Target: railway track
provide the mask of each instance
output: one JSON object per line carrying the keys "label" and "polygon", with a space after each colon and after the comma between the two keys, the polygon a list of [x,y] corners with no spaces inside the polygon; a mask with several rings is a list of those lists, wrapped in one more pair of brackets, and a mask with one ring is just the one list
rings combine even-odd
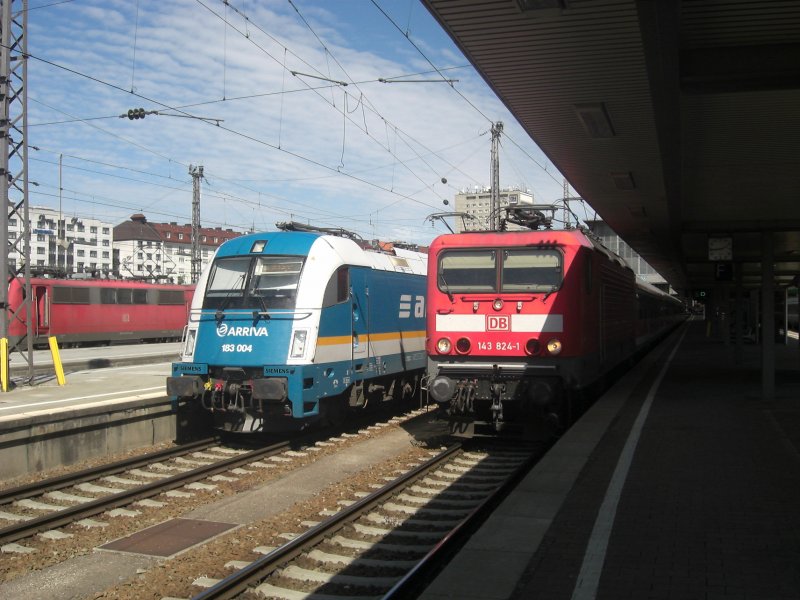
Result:
{"label": "railway track", "polygon": [[266,459],[287,460],[276,455],[290,452],[292,448],[312,446],[329,438],[329,432],[319,432],[283,441],[249,451],[225,447],[216,437],[104,465],[10,489],[0,491],[0,547],[46,531],[53,530],[119,508],[188,486],[203,486],[202,480],[210,479],[246,466],[265,467],[273,466],[259,461]]}
{"label": "railway track", "polygon": [[337,512],[262,558],[245,566],[195,596],[193,600],[215,600],[249,595],[286,600],[345,597],[372,598],[396,597],[419,585],[418,581],[442,561],[451,544],[485,516],[541,455],[543,448],[532,448],[528,450],[495,448],[479,451],[466,451],[459,445],[454,445],[343,510]]}
{"label": "railway track", "polygon": [[26,538],[43,531],[50,530],[190,484],[285,451],[290,447],[290,442],[286,441],[247,452],[223,447],[214,440],[206,440],[196,443],[149,454],[0,492],[0,523],[12,523],[0,529],[0,546]]}

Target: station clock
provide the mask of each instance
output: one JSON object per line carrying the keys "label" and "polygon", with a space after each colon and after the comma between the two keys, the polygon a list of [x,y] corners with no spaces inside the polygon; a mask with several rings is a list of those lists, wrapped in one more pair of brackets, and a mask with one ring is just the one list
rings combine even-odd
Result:
{"label": "station clock", "polygon": [[725,236],[721,237],[708,237],[708,259],[712,261],[729,261],[733,259],[733,241],[731,236]]}

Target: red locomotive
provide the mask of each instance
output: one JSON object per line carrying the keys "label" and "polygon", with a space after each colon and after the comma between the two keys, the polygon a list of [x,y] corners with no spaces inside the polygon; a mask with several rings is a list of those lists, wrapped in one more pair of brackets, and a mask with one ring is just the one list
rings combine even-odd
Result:
{"label": "red locomotive", "polygon": [[580,230],[473,232],[443,235],[432,241],[429,251],[427,327],[428,389],[431,397],[447,409],[453,435],[495,434],[514,429],[523,435],[536,436],[571,423],[583,409],[580,400],[584,393],[650,342],[686,317],[682,303],[653,286],[638,282],[627,263]]}
{"label": "red locomotive", "polygon": [[[147,283],[129,280],[31,278],[31,309],[33,321],[33,342],[36,347],[47,346],[49,336],[56,336],[61,347],[89,344],[109,344],[113,342],[179,341],[187,322],[194,286]],[[26,313],[24,306],[24,278],[15,278],[10,281],[8,293],[9,341],[12,347],[23,342],[27,334]]]}

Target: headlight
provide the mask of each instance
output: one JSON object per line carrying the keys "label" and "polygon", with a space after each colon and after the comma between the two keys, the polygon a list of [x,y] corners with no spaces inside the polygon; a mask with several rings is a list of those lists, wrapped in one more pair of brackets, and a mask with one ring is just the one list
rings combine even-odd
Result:
{"label": "headlight", "polygon": [[187,357],[191,357],[194,353],[197,331],[196,329],[188,329],[187,331],[185,343],[184,348],[184,355]]}
{"label": "headlight", "polygon": [[471,347],[471,343],[469,339],[465,337],[457,339],[456,346],[456,351],[461,354],[466,354],[470,352]]}
{"label": "headlight", "polygon": [[296,330],[293,335],[290,354],[290,358],[301,358],[304,356],[306,344],[307,334],[307,330]]}
{"label": "headlight", "polygon": [[499,298],[494,300],[492,305],[494,310],[497,311],[501,310],[504,305],[504,303],[502,299]]}
{"label": "headlight", "polygon": [[549,340],[546,347],[549,354],[553,355],[557,355],[561,352],[562,346],[560,340],[554,338]]}
{"label": "headlight", "polygon": [[445,338],[440,338],[437,342],[436,346],[438,352],[442,354],[446,354],[450,352],[451,348],[451,343],[449,339]]}

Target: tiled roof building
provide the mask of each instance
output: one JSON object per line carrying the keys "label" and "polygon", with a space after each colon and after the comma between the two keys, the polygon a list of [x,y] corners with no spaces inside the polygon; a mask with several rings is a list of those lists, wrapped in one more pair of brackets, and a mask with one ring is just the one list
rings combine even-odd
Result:
{"label": "tiled roof building", "polygon": [[[191,283],[191,232],[192,228],[190,224],[179,225],[175,222],[165,223],[152,223],[142,214],[138,213],[131,216],[130,220],[122,223],[114,227],[115,268],[122,277],[140,277],[175,283]],[[202,268],[210,261],[217,248],[224,242],[242,234],[231,229],[211,228],[200,228],[200,240]]]}

